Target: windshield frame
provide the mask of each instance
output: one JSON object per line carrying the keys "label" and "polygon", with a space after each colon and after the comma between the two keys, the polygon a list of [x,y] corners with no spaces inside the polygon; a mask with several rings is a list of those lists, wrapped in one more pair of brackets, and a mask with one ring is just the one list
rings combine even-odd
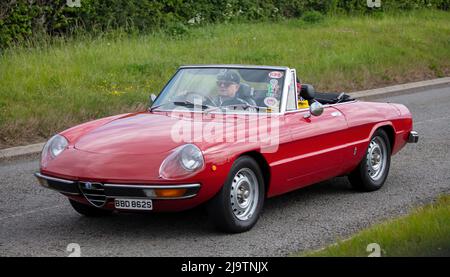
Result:
{"label": "windshield frame", "polygon": [[[173,80],[181,70],[186,69],[200,69],[204,68],[223,69],[257,69],[282,71],[285,77],[284,79],[283,88],[280,99],[280,108],[279,112],[261,113],[263,112],[249,112],[243,114],[255,114],[262,115],[272,114],[277,115],[286,113],[286,105],[288,89],[290,78],[289,74],[291,70],[290,68],[282,66],[264,66],[242,65],[184,65],[179,67],[173,75],[160,91],[150,107],[149,108],[150,111],[161,95],[164,90],[170,85]],[[179,109],[175,109],[167,110],[157,108],[151,111],[154,112],[187,112],[189,111]],[[188,112],[195,112],[206,113],[205,110],[191,110]],[[241,113],[230,111],[229,114],[242,114],[244,113]],[[213,111],[210,113],[220,113],[217,111]]]}

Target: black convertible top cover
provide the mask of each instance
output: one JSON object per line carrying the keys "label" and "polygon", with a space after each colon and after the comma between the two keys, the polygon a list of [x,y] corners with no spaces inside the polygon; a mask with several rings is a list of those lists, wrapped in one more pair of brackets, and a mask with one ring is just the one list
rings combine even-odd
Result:
{"label": "black convertible top cover", "polygon": [[[315,93],[315,97],[314,99],[322,104],[334,104],[338,102],[338,97],[341,94],[339,93],[333,93],[317,92]],[[348,94],[344,94],[343,98],[339,102],[340,103],[351,101],[355,100],[349,95]]]}

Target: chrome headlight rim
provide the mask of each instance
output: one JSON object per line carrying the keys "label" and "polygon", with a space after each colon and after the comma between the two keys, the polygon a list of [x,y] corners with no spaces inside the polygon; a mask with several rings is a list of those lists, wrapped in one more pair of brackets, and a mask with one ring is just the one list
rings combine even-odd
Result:
{"label": "chrome headlight rim", "polygon": [[163,160],[159,169],[159,177],[166,179],[179,179],[189,177],[197,173],[202,170],[205,166],[205,162],[204,158],[203,153],[200,148],[193,144],[188,143],[177,147]]}
{"label": "chrome headlight rim", "polygon": [[42,157],[48,157],[48,156],[52,159],[53,159],[60,155],[66,149],[68,145],[68,141],[64,136],[57,134],[50,138],[45,145],[42,152]]}
{"label": "chrome headlight rim", "polygon": [[[198,147],[193,144],[185,144],[187,145],[183,145],[181,150],[180,151],[180,163],[181,165],[186,171],[193,172],[199,169],[204,166],[204,160],[203,155],[201,151]],[[192,152],[187,152],[190,151]]]}

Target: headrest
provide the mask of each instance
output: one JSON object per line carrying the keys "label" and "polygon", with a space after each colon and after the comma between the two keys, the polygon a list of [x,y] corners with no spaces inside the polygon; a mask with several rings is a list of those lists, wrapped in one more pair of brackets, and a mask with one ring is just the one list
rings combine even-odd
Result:
{"label": "headrest", "polygon": [[239,88],[236,94],[237,94],[237,97],[243,99],[247,98],[252,97],[252,93],[253,93],[252,89],[248,84],[242,83],[241,83]]}

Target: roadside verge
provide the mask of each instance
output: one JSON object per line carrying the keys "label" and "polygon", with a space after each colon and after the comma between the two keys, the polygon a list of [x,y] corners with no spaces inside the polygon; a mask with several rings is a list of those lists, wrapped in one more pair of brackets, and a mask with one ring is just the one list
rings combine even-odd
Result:
{"label": "roadside verge", "polygon": [[403,94],[413,93],[415,92],[438,88],[445,87],[450,85],[450,77],[441,78],[430,80],[409,83],[397,85],[381,88],[374,89],[355,92],[349,93],[353,98],[365,99],[369,99],[378,98],[385,95],[393,96]]}

